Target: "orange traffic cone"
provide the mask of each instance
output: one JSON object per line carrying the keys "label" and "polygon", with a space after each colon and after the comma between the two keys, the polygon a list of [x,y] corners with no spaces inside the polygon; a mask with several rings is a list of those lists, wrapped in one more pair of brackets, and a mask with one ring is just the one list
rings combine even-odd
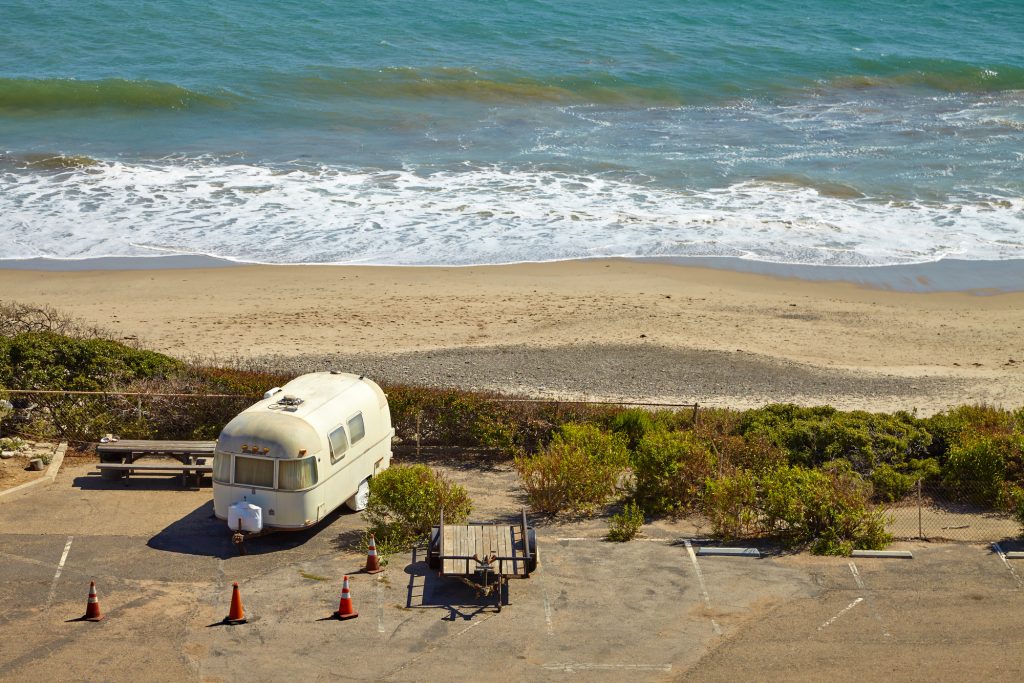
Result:
{"label": "orange traffic cone", "polygon": [[86,614],[82,618],[82,620],[96,622],[101,621],[103,617],[101,613],[94,581],[90,581],[90,585],[88,597]]}
{"label": "orange traffic cone", "polygon": [[245,617],[240,595],[238,582],[234,582],[230,608],[229,613],[223,620],[223,624],[233,625],[242,624],[248,622]]}
{"label": "orange traffic cone", "polygon": [[358,617],[358,613],[354,609],[351,597],[349,585],[349,577],[344,575],[342,589],[338,611],[333,614],[338,620],[345,620]]}
{"label": "orange traffic cone", "polygon": [[371,534],[369,538],[367,562],[364,573],[375,574],[384,571],[380,566],[379,557],[377,553],[374,534]]}

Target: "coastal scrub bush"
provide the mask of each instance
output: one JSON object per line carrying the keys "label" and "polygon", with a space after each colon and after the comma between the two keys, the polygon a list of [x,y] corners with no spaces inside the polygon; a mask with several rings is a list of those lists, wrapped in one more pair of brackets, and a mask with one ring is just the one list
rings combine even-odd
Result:
{"label": "coastal scrub bush", "polygon": [[932,435],[933,439],[930,449],[931,456],[943,463],[951,448],[955,445],[979,433],[990,434],[1002,434],[1011,433],[1018,421],[1013,413],[996,407],[985,405],[966,405],[956,407],[921,420],[922,425]]}
{"label": "coastal scrub bush", "polygon": [[611,430],[615,433],[622,434],[626,437],[628,448],[634,452],[642,438],[654,428],[654,422],[651,415],[648,411],[640,409],[628,409],[620,412],[612,419]]}
{"label": "coastal scrub bush", "polygon": [[[1020,484],[1020,473],[1024,459],[1024,435],[1012,434],[985,435],[976,433],[969,436],[960,436],[961,440],[951,446],[943,470],[943,483],[949,493],[957,500],[983,506],[998,506],[1003,500],[1004,482]],[[1011,472],[1014,478],[1007,477]]]}
{"label": "coastal scrub bush", "polygon": [[624,435],[604,432],[592,424],[564,424],[547,446],[535,454],[515,457],[514,463],[523,483],[531,507],[538,511],[552,514],[565,511],[581,514],[590,514],[599,506],[607,502],[621,490],[629,462],[629,453]]}
{"label": "coastal scrub bush", "polygon": [[727,540],[757,535],[760,531],[759,498],[757,477],[751,470],[737,469],[732,472],[707,480],[703,501],[703,510],[710,522],[715,535]]}
{"label": "coastal scrub bush", "polygon": [[941,469],[937,462],[934,458],[910,459],[900,471],[886,463],[879,464],[871,474],[871,480],[874,490],[874,495],[877,500],[892,502],[900,500],[912,492],[918,481],[925,481],[935,478],[941,473]]}
{"label": "coastal scrub bush", "polygon": [[644,522],[644,514],[640,507],[633,502],[627,502],[621,512],[617,513],[611,517],[607,539],[614,542],[625,542],[634,538],[641,528]]}
{"label": "coastal scrub bush", "polygon": [[884,511],[870,505],[871,487],[846,461],[833,461],[818,469],[790,466],[783,467],[761,476],[761,522],[766,532],[777,536],[789,546],[808,546],[813,554],[847,555],[854,549],[880,549],[892,540],[886,532]]}
{"label": "coastal scrub bush", "polygon": [[180,371],[185,367],[182,362],[159,353],[137,349],[107,339],[80,339],[49,332],[28,332],[9,337],[0,336],[0,385],[12,388],[95,391],[106,390],[130,380],[166,376]]}
{"label": "coastal scrub bush", "polygon": [[640,440],[632,457],[635,499],[646,512],[653,514],[677,514],[694,508],[699,501],[707,478],[715,473],[716,461],[708,446],[691,432],[671,432],[660,429],[648,433]]}
{"label": "coastal scrub bush", "polygon": [[433,525],[438,523],[443,509],[446,523],[460,524],[466,521],[472,508],[472,502],[465,488],[451,481],[442,474],[422,464],[408,465],[394,465],[371,478],[369,500],[363,514],[369,526],[368,532],[375,534],[379,542],[390,548],[407,547],[420,538],[428,536]]}
{"label": "coastal scrub bush", "polygon": [[848,461],[857,472],[868,475],[878,464],[886,463],[898,469],[910,458],[927,457],[931,436],[915,417],[905,412],[889,414],[868,413],[863,411],[842,412],[828,406],[805,408],[789,404],[779,404],[745,412],[739,430],[745,437],[759,436],[787,451],[791,464],[813,467],[833,460],[842,459]]}

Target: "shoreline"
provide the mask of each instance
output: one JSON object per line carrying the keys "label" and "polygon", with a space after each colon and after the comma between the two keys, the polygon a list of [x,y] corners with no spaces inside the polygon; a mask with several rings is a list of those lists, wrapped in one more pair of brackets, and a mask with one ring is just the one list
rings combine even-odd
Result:
{"label": "shoreline", "polygon": [[703,268],[814,282],[840,282],[876,289],[900,292],[966,292],[979,295],[991,295],[1024,291],[1024,259],[994,261],[982,260],[944,259],[928,263],[863,266],[796,264],[779,263],[731,257],[654,257],[644,258],[622,257],[468,266],[442,265],[420,266],[304,263],[300,264],[266,264],[242,262],[212,256],[183,254],[154,256],[119,256],[78,259],[31,258],[27,259],[0,259],[0,270],[62,272],[148,270],[191,270],[213,268],[257,267],[278,268],[341,268],[478,269],[611,261],[670,264],[682,267]]}
{"label": "shoreline", "polygon": [[826,403],[847,409],[936,411],[964,403],[988,403],[1010,407],[1024,406],[1024,291],[977,296],[978,291],[908,291],[843,281],[808,281],[792,275],[769,275],[685,264],[619,259],[476,267],[270,266],[195,267],[191,257],[174,261],[180,267],[159,269],[67,270],[0,269],[2,300],[54,307],[152,350],[213,363],[271,363],[274,368],[305,370],[331,367],[359,371],[394,382],[479,389],[554,398],[592,398],[748,406],[771,402]]}

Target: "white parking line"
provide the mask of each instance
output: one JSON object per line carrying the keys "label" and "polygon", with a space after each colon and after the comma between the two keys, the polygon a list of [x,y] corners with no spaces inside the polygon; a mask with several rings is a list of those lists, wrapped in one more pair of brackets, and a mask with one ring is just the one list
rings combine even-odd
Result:
{"label": "white parking line", "polygon": [[854,562],[850,561],[848,564],[852,574],[859,589],[865,590],[865,585],[860,576],[857,568]]}
{"label": "white parking line", "polygon": [[[850,561],[848,564],[852,574],[858,587],[862,591],[867,591],[866,586],[862,579],[854,562]],[[891,635],[885,627],[880,615],[873,605],[869,605],[873,615],[881,627],[885,637],[891,637]]]}
{"label": "white parking line", "polygon": [[992,546],[997,553],[1004,564],[1016,581],[1019,587],[1024,587],[1024,582],[1012,566],[1008,561],[1006,556],[999,543],[993,543]]}
{"label": "white parking line", "polygon": [[711,606],[709,596],[706,587],[702,572],[700,568],[691,542],[686,539],[685,544],[696,574],[705,605],[709,613],[709,617],[716,635],[721,635],[721,629],[713,617],[710,617]]}
{"label": "white parking line", "polygon": [[384,620],[384,594],[382,581],[379,578],[376,582],[376,587],[378,614],[378,618],[377,631],[382,634],[385,633]]}
{"label": "white parking line", "polygon": [[829,626],[850,610],[863,601],[864,597],[858,597],[852,602],[832,617],[819,626],[817,630],[820,631]]}
{"label": "white parking line", "polygon": [[55,575],[54,575],[46,603],[46,606],[49,607],[54,599],[58,581],[61,575],[73,541],[73,536],[69,536],[58,564]]}

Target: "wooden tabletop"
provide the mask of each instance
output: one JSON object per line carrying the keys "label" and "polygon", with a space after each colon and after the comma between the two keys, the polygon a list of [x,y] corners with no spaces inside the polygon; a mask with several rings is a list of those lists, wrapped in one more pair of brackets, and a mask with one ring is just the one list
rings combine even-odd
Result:
{"label": "wooden tabletop", "polygon": [[485,560],[494,555],[503,560],[493,560],[490,564],[491,570],[496,574],[508,576],[526,575],[525,548],[522,530],[519,526],[483,524],[445,525],[442,531],[443,546],[441,552],[443,574],[467,575],[476,573],[479,569],[478,562],[472,559],[447,559],[452,557],[471,558],[475,555],[481,560]]}
{"label": "wooden tabletop", "polygon": [[120,440],[97,444],[97,453],[121,453],[138,454],[142,453],[165,454],[182,454],[213,455],[216,445],[216,441],[181,441],[159,440]]}

